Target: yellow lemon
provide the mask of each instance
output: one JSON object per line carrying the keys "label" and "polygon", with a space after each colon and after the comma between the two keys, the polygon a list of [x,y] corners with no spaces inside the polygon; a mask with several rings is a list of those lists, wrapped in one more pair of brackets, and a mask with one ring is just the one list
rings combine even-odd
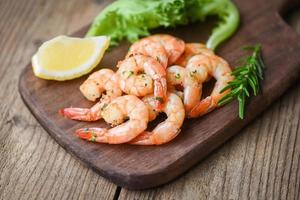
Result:
{"label": "yellow lemon", "polygon": [[83,38],[78,38],[63,36],[58,36],[42,44],[38,51],[32,58],[32,63],[34,74],[38,77],[45,79],[60,80],[60,81],[73,79],[81,76],[90,72],[94,68],[96,67],[101,60],[105,51],[109,46],[109,37],[103,36]]}

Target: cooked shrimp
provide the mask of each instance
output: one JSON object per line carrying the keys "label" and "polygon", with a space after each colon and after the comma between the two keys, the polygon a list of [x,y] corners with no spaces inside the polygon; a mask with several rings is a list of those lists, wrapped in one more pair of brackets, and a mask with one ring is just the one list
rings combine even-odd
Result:
{"label": "cooked shrimp", "polygon": [[159,62],[164,68],[166,68],[168,63],[168,55],[164,47],[160,42],[154,41],[152,39],[148,39],[148,37],[146,37],[136,42],[131,46],[127,55],[126,58],[136,55],[142,55],[149,56],[153,58]]}
{"label": "cooked shrimp", "polygon": [[[116,144],[125,143],[130,141],[137,136],[147,128],[148,119],[149,115],[148,113],[148,109],[144,102],[137,97],[132,95],[127,95],[116,98],[110,102],[102,111],[102,115],[105,121],[113,125],[121,124],[111,129],[103,128],[83,128],[76,131],[76,134],[81,138],[86,140],[91,141],[102,143]],[[123,123],[126,118],[130,119],[124,123]]]}
{"label": "cooked shrimp", "polygon": [[102,108],[106,106],[108,102],[104,101],[101,101],[97,103],[92,107],[90,108],[72,108],[74,107],[60,109],[59,112],[61,115],[70,119],[82,121],[96,121],[102,118],[101,112]]}
{"label": "cooked shrimp", "polygon": [[[201,66],[195,65],[194,64],[189,62],[187,65],[186,70],[187,76],[185,77],[184,84],[184,102],[186,113],[189,113],[192,108],[200,101],[202,94],[202,86],[203,84],[209,76],[209,75],[205,67]],[[206,58],[204,55],[203,58],[205,57]]]}
{"label": "cooked shrimp", "polygon": [[200,54],[209,55],[213,55],[214,53],[213,51],[207,48],[204,44],[198,43],[186,43],[185,45],[185,49],[182,55],[176,60],[175,64],[185,67],[188,61],[192,56]]}
{"label": "cooked shrimp", "polygon": [[[181,100],[176,94],[170,93],[168,95],[168,100],[166,103],[164,109],[163,107],[163,112],[165,112],[167,116],[167,119],[163,122],[162,122],[158,125],[156,127],[153,131],[149,132],[150,131],[145,131],[139,135],[131,141],[130,140],[130,144],[141,145],[160,145],[168,142],[175,138],[179,133],[185,117],[185,113],[184,106]],[[150,112],[155,109],[151,103],[146,103]],[[157,115],[154,112],[152,118],[150,115],[150,119],[153,119],[153,116]],[[153,95],[151,99],[154,99]]]}
{"label": "cooked shrimp", "polygon": [[[74,108],[72,107],[59,110],[60,114],[71,119],[82,121],[95,121],[101,119],[101,109],[106,105],[113,99],[122,95],[122,91],[119,86],[119,82],[118,75],[113,72],[112,70],[108,69],[102,69],[96,72],[89,76],[89,77],[80,87],[81,92],[83,93],[86,98],[93,101],[101,96],[100,101],[90,108]],[[107,94],[102,94],[105,92]]]}
{"label": "cooked shrimp", "polygon": [[[174,93],[175,93],[183,99],[185,107],[185,109],[187,113],[198,103],[202,93],[201,94],[202,88],[202,83],[206,80],[207,74],[203,68],[188,66],[190,67],[186,68],[176,65],[174,65],[168,68],[167,69],[167,76],[168,90],[173,92]],[[184,90],[183,95],[179,90]]]}
{"label": "cooked shrimp", "polygon": [[157,35],[153,35],[146,38],[144,39],[152,40],[156,42],[158,42],[162,44],[166,51],[168,56],[168,65],[170,65],[172,64],[181,56],[185,49],[185,45],[184,41],[176,37],[166,34],[155,34]]}
{"label": "cooked shrimp", "polygon": [[[135,55],[124,60],[118,63],[119,69],[117,72],[120,77],[120,87],[125,93],[141,97],[153,93],[157,100],[157,108],[159,109],[162,107],[163,101],[166,101],[167,86],[166,79],[166,72],[164,68],[154,59],[150,57],[142,55]],[[139,74],[143,72],[146,74]]]}
{"label": "cooked shrimp", "polygon": [[174,91],[172,90],[176,89],[176,86],[183,88],[184,83],[187,72],[186,68],[182,67],[178,65],[174,65],[172,66],[171,66],[166,69],[167,73],[167,78],[168,90],[170,91]]}
{"label": "cooked shrimp", "polygon": [[95,72],[91,74],[85,82],[80,86],[80,90],[85,97],[90,101],[94,101],[101,96],[103,92],[106,92],[106,97],[114,97],[119,96],[123,93],[119,87],[119,82],[118,77],[115,73],[115,72],[109,69],[102,69],[100,70]]}
{"label": "cooked shrimp", "polygon": [[[216,82],[211,95],[200,101],[196,103],[194,107],[188,112],[188,117],[192,118],[200,116],[205,114],[215,109],[218,105],[218,101],[230,91],[228,90],[221,93],[220,92],[233,78],[231,75],[231,69],[228,63],[223,59],[215,55],[206,56],[204,55],[196,55],[191,58],[188,63],[187,66],[190,72],[190,75],[192,82],[194,77],[193,70],[197,70],[197,75],[202,74],[196,78],[200,87],[199,88],[193,88],[186,95],[186,91],[184,92],[185,98],[193,97],[195,92],[199,91],[199,89],[207,77],[207,76],[211,76],[215,78]],[[198,73],[198,70],[201,70],[201,73]]]}
{"label": "cooked shrimp", "polygon": [[159,114],[159,111],[156,109],[155,104],[156,102],[154,97],[152,93],[151,95],[146,95],[148,96],[143,97],[142,101],[144,102],[148,109],[149,117],[149,121],[153,121]]}

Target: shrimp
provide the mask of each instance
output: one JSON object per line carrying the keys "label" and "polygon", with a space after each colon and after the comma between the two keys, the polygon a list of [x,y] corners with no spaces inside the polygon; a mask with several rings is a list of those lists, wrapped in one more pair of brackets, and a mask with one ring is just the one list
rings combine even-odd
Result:
{"label": "shrimp", "polygon": [[[177,95],[172,93],[168,93],[168,100],[165,105],[163,109],[167,116],[167,119],[159,124],[153,131],[149,132],[150,131],[145,131],[129,142],[130,144],[141,145],[160,145],[168,142],[175,138],[179,133],[185,117],[185,113],[184,106],[181,100]],[[154,99],[153,95],[149,97],[145,101],[148,107],[150,113],[155,109],[151,103],[151,97],[153,101]],[[150,120],[156,117],[157,113],[153,113],[149,115]]]}
{"label": "shrimp", "polygon": [[91,74],[85,82],[80,86],[80,90],[85,97],[90,101],[94,101],[101,96],[103,92],[106,92],[106,96],[109,97],[114,97],[119,96],[123,93],[119,87],[119,83],[118,76],[116,76],[115,72],[109,69],[102,69],[100,70],[95,72]]}
{"label": "shrimp", "polygon": [[207,48],[204,44],[198,43],[189,43],[185,44],[185,49],[182,55],[176,60],[175,64],[185,67],[186,66],[188,61],[191,57],[195,55],[202,54],[209,56],[210,55],[214,55],[214,52],[210,49]]}
{"label": "shrimp", "polygon": [[[156,104],[158,109],[161,109],[163,102],[166,101],[167,86],[166,77],[166,72],[164,68],[154,59],[150,57],[142,55],[135,55],[124,60],[118,63],[119,70],[117,72],[120,77],[120,87],[125,93],[133,95],[140,97],[153,93],[157,100]],[[138,74],[142,72],[146,74]]]}
{"label": "shrimp", "polygon": [[176,94],[181,98],[183,99],[183,93],[180,91],[182,91],[184,87],[184,83],[186,78],[187,72],[186,68],[182,67],[178,65],[175,65],[171,66],[166,69],[167,71],[167,79],[168,91],[169,91]]}
{"label": "shrimp", "polygon": [[[195,92],[201,91],[202,84],[208,76],[213,76],[216,80],[216,82],[211,95],[196,103],[192,108],[188,107],[188,117],[193,118],[201,116],[215,109],[218,105],[218,101],[227,94],[230,90],[227,90],[221,93],[220,92],[228,83],[234,79],[231,75],[231,69],[228,63],[223,59],[215,55],[206,56],[204,55],[197,55],[192,57],[189,61],[187,65],[187,69],[189,69],[191,80],[193,84],[197,85],[193,79],[198,81],[198,87],[191,87],[190,90],[186,94],[186,90],[184,91],[185,99],[190,97],[193,98]],[[196,100],[194,99],[191,104],[194,104]]]}
{"label": "shrimp", "polygon": [[[101,112],[102,108],[108,104],[111,100],[122,95],[122,91],[119,86],[119,80],[118,75],[113,72],[112,70],[108,69],[102,69],[90,75],[86,81],[79,87],[81,91],[88,100],[94,101],[101,96],[100,101],[90,108],[73,108],[73,107],[61,109],[59,111],[60,114],[66,117],[74,120],[85,121],[95,121],[101,119]],[[106,94],[104,95],[104,91]]]}
{"label": "shrimp", "polygon": [[[79,129],[75,132],[79,137],[86,140],[95,142],[104,143],[115,144],[126,143],[130,141],[141,133],[146,130],[149,116],[148,109],[144,102],[137,97],[132,95],[126,95],[117,98],[113,100],[103,109],[102,114],[104,120],[112,125],[121,124],[110,129],[104,128],[85,128]],[[126,118],[130,119],[124,123],[123,123]]]}
{"label": "shrimp", "polygon": [[146,38],[144,39],[152,40],[154,41],[162,44],[166,51],[168,56],[168,65],[170,65],[172,64],[181,56],[185,49],[185,45],[184,41],[176,37],[166,34],[155,34],[157,35],[153,35]]}
{"label": "shrimp", "polygon": [[146,37],[134,43],[130,48],[128,53],[127,54],[126,58],[128,58],[135,55],[142,55],[149,56],[153,58],[159,62],[164,68],[167,68],[168,60],[168,55],[164,47],[161,43],[148,39],[148,37]]}
{"label": "shrimp", "polygon": [[188,113],[199,101],[201,97],[202,93],[202,83],[210,79],[210,76],[207,76],[207,72],[204,68],[194,67],[191,64],[188,68],[186,68],[188,62],[193,56],[198,55],[203,55],[207,56],[214,55],[213,51],[207,48],[204,44],[198,43],[187,43],[185,46],[185,50],[184,52],[175,63],[178,64],[167,69],[167,78],[169,90],[181,94],[177,90],[173,89],[179,86],[178,85],[184,88],[183,97],[186,112]]}
{"label": "shrimp", "polygon": [[70,119],[81,121],[96,121],[102,118],[101,111],[107,104],[107,102],[106,102],[102,101],[104,102],[99,102],[94,105],[93,107],[89,108],[75,108],[73,107],[60,109],[59,112],[61,115]]}
{"label": "shrimp", "polygon": [[[204,68],[195,68],[193,67],[185,68],[178,65],[174,65],[168,68],[167,69],[167,76],[168,90],[173,92],[174,93],[175,93],[183,99],[185,107],[186,112],[188,113],[198,102],[201,97],[202,85],[202,81],[203,83],[206,79],[207,75],[203,69]],[[184,91],[182,95],[181,89],[182,90]]]}

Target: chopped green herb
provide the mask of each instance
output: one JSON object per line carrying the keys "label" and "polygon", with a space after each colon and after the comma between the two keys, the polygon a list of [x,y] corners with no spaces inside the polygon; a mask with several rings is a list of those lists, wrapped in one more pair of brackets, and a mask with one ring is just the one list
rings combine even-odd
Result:
{"label": "chopped green herb", "polygon": [[101,108],[101,112],[102,111],[109,105],[105,103],[104,104]]}
{"label": "chopped green herb", "polygon": [[93,135],[90,139],[91,142],[96,142],[96,137],[94,136]]}
{"label": "chopped green herb", "polygon": [[160,62],[160,58],[157,56],[156,55],[156,59],[159,63]]}
{"label": "chopped green herb", "polygon": [[197,71],[198,70],[195,70],[189,73],[191,77],[194,77]]}
{"label": "chopped green herb", "polygon": [[134,73],[133,71],[129,71],[129,73],[128,77],[132,76]]}
{"label": "chopped green herb", "polygon": [[163,103],[164,102],[162,97],[155,97],[155,99],[161,103]]}

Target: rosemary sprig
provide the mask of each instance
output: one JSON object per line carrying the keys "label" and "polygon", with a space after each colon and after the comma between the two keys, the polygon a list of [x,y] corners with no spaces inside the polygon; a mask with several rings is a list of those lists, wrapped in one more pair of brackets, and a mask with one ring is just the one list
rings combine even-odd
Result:
{"label": "rosemary sprig", "polygon": [[233,100],[237,98],[239,105],[239,117],[243,120],[245,113],[245,107],[246,99],[250,97],[250,89],[256,97],[260,89],[260,85],[259,81],[263,79],[263,73],[264,65],[261,54],[261,45],[257,44],[259,45],[244,47],[243,50],[248,51],[252,51],[253,53],[245,58],[245,62],[242,66],[235,69],[232,74],[235,78],[233,81],[229,82],[227,86],[223,88],[220,92],[221,93],[229,89],[232,90],[228,94],[221,99],[218,103],[220,106],[228,103]]}

